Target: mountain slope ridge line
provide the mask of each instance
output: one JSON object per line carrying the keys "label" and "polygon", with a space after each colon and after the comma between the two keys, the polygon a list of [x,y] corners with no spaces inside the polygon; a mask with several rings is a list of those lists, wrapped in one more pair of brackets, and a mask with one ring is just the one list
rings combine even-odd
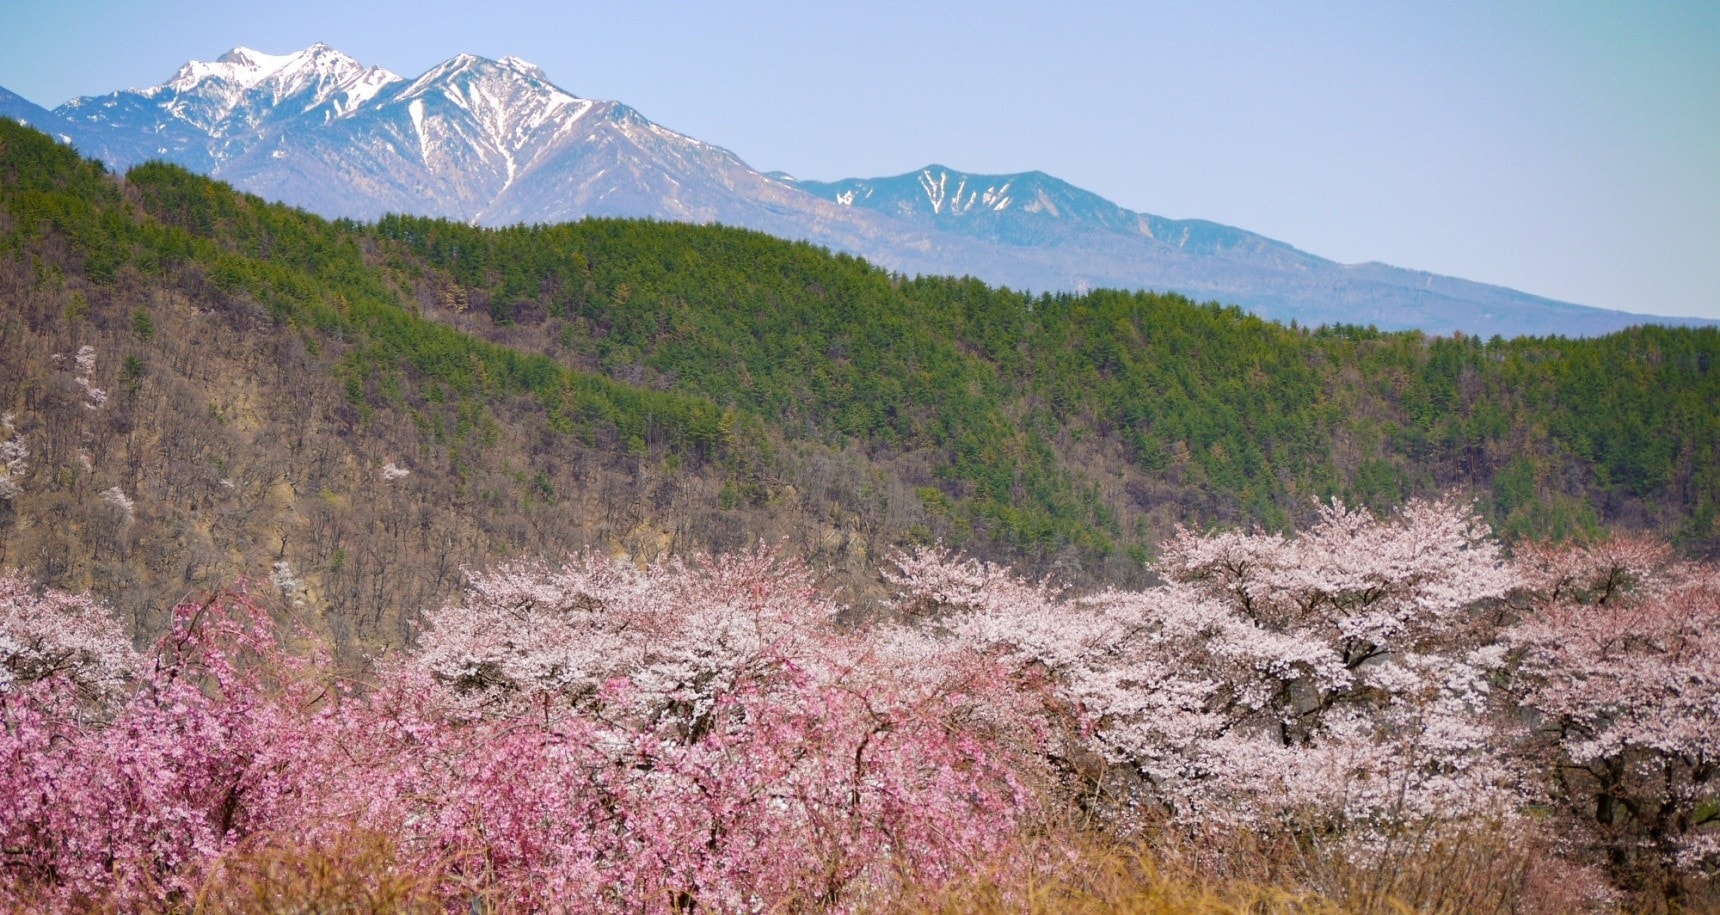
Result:
{"label": "mountain slope ridge line", "polygon": [[584,99],[553,84],[541,68],[511,55],[498,61],[463,52],[411,79],[358,61],[320,42],[290,55],[269,55],[241,46],[211,62],[189,61],[162,85],[70,100],[51,112],[0,89],[0,115],[23,121],[118,169],[159,158],[325,216],[372,219],[395,212],[448,218],[479,225],[546,224],[602,216],[728,224],[852,253],[900,274],[967,276],[1023,290],[1151,289],[1233,304],[1272,320],[1313,325],[1345,324],[1489,336],[1597,335],[1643,323],[1702,325],[1717,322],[1594,309],[1494,286],[1376,263],[1343,265],[1251,232],[1199,219],[1177,220],[1131,211],[1040,171],[985,176],[934,165],[897,177],[816,182],[755,170],[734,153],[656,124],[622,102]]}

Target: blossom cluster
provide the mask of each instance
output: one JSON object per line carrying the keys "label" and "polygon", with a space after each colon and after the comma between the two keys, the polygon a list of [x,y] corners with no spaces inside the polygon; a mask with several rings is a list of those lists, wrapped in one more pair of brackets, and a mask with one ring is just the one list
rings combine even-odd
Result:
{"label": "blossom cluster", "polygon": [[50,680],[81,699],[98,700],[117,696],[139,674],[140,662],[129,641],[103,605],[85,595],[73,594],[53,589],[36,589],[27,578],[14,573],[0,576],[0,696],[28,688],[39,681]]}
{"label": "blossom cluster", "polygon": [[105,503],[113,507],[118,511],[125,522],[129,523],[134,520],[136,503],[120,487],[116,485],[100,493],[99,498]]}
{"label": "blossom cluster", "polygon": [[1000,568],[924,550],[898,560],[899,607],[918,616],[940,607],[939,637],[1046,671],[1088,719],[1096,748],[1140,777],[1130,799],[1190,825],[1258,826],[1286,818],[1314,816],[1351,825],[1508,812],[1516,779],[1491,716],[1493,675],[1505,664],[1505,651],[1473,632],[1474,614],[1507,596],[1520,581],[1479,519],[1451,503],[1415,502],[1387,521],[1337,505],[1324,510],[1316,526],[1295,538],[1263,533],[1178,534],[1165,548],[1159,571],[1169,580],[1159,588],[1064,599],[1048,588],[1013,580]]}
{"label": "blossom cluster", "polygon": [[28,470],[29,449],[15,427],[13,413],[0,414],[0,500],[13,500],[21,490],[20,482]]}
{"label": "blossom cluster", "polygon": [[[804,567],[761,553],[642,570],[599,556],[580,556],[558,569],[514,565],[475,575],[464,602],[431,614],[421,650],[377,664],[376,680],[359,691],[332,677],[326,658],[286,648],[315,643],[306,631],[281,632],[257,601],[240,592],[180,606],[173,631],[141,660],[108,628],[22,653],[0,702],[0,896],[13,904],[147,908],[183,906],[229,857],[267,836],[334,842],[354,831],[391,836],[409,868],[436,873],[449,907],[750,910],[793,902],[839,908],[860,904],[907,880],[940,881],[1007,841],[1037,806],[1033,762],[968,714],[1008,684],[981,665],[934,683],[898,672],[867,640],[843,633]],[[101,622],[88,601],[54,593],[0,622],[5,645],[24,644],[39,617]],[[112,684],[99,716],[73,714],[93,685]]]}
{"label": "blossom cluster", "polygon": [[74,382],[83,390],[85,397],[83,405],[87,410],[98,410],[108,402],[108,395],[105,390],[94,386],[91,377],[96,361],[96,352],[93,346],[85,345],[80,347],[74,359],[76,367]]}
{"label": "blossom cluster", "polygon": [[[240,589],[178,606],[172,631],[149,651],[137,653],[97,602],[0,577],[0,902],[16,907],[152,909],[185,907],[245,849],[283,840],[338,848],[351,835],[386,835],[399,869],[430,875],[449,910],[844,910],[877,908],[902,888],[952,879],[1070,803],[1114,826],[1342,835],[1364,853],[1391,837],[1477,821],[1531,830],[1552,809],[1561,834],[1584,836],[1592,860],[1696,876],[1716,870],[1720,693],[1720,573],[1641,540],[1518,549],[1511,559],[1465,504],[1414,501],[1387,518],[1333,504],[1302,534],[1180,532],[1162,548],[1157,587],[1078,595],[936,547],[899,554],[884,577],[895,593],[888,622],[852,625],[805,565],[766,551],[641,566],[589,552],[554,566],[514,562],[471,574],[462,600],[428,613],[416,647],[375,661],[362,684],[340,677],[316,639]],[[290,599],[299,582],[284,563],[272,583]]]}

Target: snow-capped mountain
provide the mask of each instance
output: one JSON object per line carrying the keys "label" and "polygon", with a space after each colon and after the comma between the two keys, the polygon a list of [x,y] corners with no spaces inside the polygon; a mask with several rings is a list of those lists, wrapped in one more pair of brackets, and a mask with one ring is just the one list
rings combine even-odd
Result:
{"label": "snow-capped mountain", "polygon": [[403,211],[492,225],[564,221],[595,215],[725,223],[852,252],[898,272],[969,275],[1011,287],[1053,291],[1100,287],[1153,288],[1237,304],[1273,319],[1476,333],[1601,333],[1646,320],[1641,316],[1584,308],[1495,287],[1380,265],[1343,266],[1253,233],[1201,220],[1173,220],[1129,210],[1046,174],[974,175],[936,165],[891,178],[814,182],[760,173],[729,151],[667,129],[620,102],[585,99],[556,86],[542,70],[520,59],[458,55],[411,80],[319,44],[282,56],[239,47],[210,62],[190,61],[160,85],[74,99],[49,112],[0,88],[0,115],[27,122],[119,170],[148,159],[166,159],[264,196],[327,215],[366,219]]}
{"label": "snow-capped mountain", "polygon": [[388,212],[410,212],[494,225],[570,220],[593,214],[733,224],[854,250],[883,235],[890,245],[929,247],[922,231],[818,199],[753,170],[731,152],[665,129],[620,102],[583,99],[554,85],[540,68],[512,56],[496,61],[462,53],[411,80],[360,62],[320,43],[293,54],[277,56],[239,47],[211,62],[189,61],[161,85],[71,100],[50,113],[8,93],[0,96],[0,114],[26,121],[120,170],[147,159],[164,159],[230,182],[242,189],[331,216],[373,218]]}
{"label": "snow-capped mountain", "polygon": [[934,164],[915,172],[888,178],[843,180],[835,182],[797,181],[787,176],[779,176],[808,192],[843,205],[872,210],[941,231],[1023,247],[1061,243],[1095,231],[1153,239],[1187,252],[1275,260],[1284,264],[1300,263],[1312,256],[1287,245],[1246,231],[1203,220],[1176,220],[1130,211],[1096,195],[1040,171],[1000,175],[984,175],[961,172]]}
{"label": "snow-capped mountain", "polygon": [[238,47],[212,62],[189,61],[161,85],[71,100],[52,112],[67,125],[74,142],[115,167],[125,167],[147,158],[163,158],[200,171],[213,172],[310,111],[321,108],[327,116],[351,112],[401,77],[380,68],[366,68],[354,59],[320,43],[293,54],[273,55]]}

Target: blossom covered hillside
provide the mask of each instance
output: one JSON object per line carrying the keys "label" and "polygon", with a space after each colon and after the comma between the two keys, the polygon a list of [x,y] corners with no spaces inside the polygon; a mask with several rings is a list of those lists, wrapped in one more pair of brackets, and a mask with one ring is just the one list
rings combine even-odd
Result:
{"label": "blossom covered hillside", "polygon": [[[240,588],[180,605],[170,634],[139,656],[94,602],[10,577],[0,584],[0,892],[11,908],[217,909],[264,855],[319,861],[403,893],[384,907],[432,910],[712,911],[873,910],[922,905],[1005,858],[1027,875],[1079,858],[1084,836],[1206,843],[1211,858],[1241,831],[1365,873],[1386,873],[1488,829],[1507,837],[1520,864],[1509,907],[1713,902],[1720,856],[1715,734],[1720,732],[1720,577],[1637,540],[1522,549],[1512,561],[1465,504],[1415,501],[1388,518],[1334,504],[1302,535],[1183,532],[1165,546],[1159,587],[1076,595],[937,548],[899,555],[886,577],[897,594],[888,620],[848,626],[805,566],[767,551],[639,566],[587,553],[554,568],[516,563],[472,574],[463,600],[432,612],[416,649],[377,659],[367,682],[338,677],[318,639]],[[1341,901],[1355,886],[1308,867],[1283,879]],[[1398,880],[1388,887],[1413,906],[1426,890]],[[1535,873],[1567,895],[1530,899]],[[259,900],[318,891],[274,888]]]}

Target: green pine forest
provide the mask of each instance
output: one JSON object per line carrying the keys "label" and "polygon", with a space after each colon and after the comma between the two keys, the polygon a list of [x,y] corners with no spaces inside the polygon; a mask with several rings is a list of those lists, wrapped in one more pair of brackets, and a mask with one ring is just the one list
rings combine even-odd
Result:
{"label": "green pine forest", "polygon": [[0,431],[28,451],[0,508],[0,564],[67,588],[95,588],[150,635],[176,596],[242,578],[289,601],[348,650],[404,643],[419,613],[456,593],[463,568],[590,547],[644,559],[772,542],[806,556],[861,602],[881,593],[875,567],[898,545],[935,540],[1080,586],[1138,582],[1157,542],[1177,526],[1289,528],[1331,497],[1380,508],[1454,489],[1469,496],[1507,539],[1585,537],[1607,527],[1658,531],[1695,554],[1720,548],[1720,331],[1647,326],[1595,339],[1434,337],[1353,327],[1282,327],[1223,305],[1146,292],[1026,294],[967,279],[896,276],[855,258],[735,228],[610,219],[496,230],[401,215],[370,224],[322,220],[162,163],[116,176],[30,129],[0,122],[0,410],[11,418]]}

